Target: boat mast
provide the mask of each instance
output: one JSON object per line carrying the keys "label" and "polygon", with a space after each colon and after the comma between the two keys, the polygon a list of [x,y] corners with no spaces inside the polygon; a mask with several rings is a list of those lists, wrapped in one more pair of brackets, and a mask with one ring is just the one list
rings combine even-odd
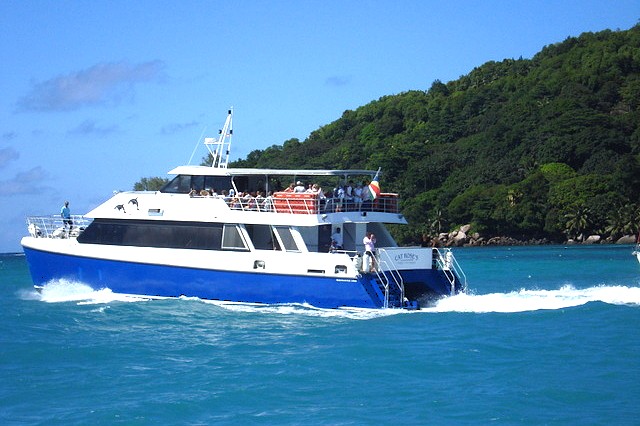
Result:
{"label": "boat mast", "polygon": [[220,168],[227,168],[231,145],[231,141],[233,133],[232,122],[233,108],[228,110],[228,114],[223,128],[219,131],[219,135],[218,139],[212,138],[205,138],[204,143],[212,157],[212,162],[211,167]]}

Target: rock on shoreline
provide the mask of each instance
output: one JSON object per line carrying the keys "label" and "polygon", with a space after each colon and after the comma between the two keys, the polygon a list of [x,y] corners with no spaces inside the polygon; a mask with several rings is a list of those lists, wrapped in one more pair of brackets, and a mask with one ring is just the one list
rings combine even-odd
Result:
{"label": "rock on shoreline", "polygon": [[565,244],[569,245],[576,244],[636,244],[636,237],[632,235],[627,235],[615,240],[610,237],[604,238],[599,235],[590,235],[577,240],[570,239],[565,241],[551,241],[545,238],[537,239],[521,240],[506,236],[498,236],[487,238],[483,237],[477,232],[470,233],[471,225],[467,224],[454,231],[447,233],[441,233],[436,237],[431,237],[427,236],[423,237],[423,246],[463,247],[464,246],[512,246],[535,245],[558,244]]}

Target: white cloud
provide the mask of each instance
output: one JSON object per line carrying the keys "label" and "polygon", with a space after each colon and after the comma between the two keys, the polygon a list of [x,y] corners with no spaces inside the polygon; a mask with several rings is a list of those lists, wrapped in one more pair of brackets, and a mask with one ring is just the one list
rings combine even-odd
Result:
{"label": "white cloud", "polygon": [[73,135],[78,135],[83,136],[90,135],[105,136],[112,133],[116,132],[118,130],[117,126],[113,126],[103,127],[98,126],[95,121],[91,120],[86,120],[75,128],[68,131],[68,134]]}
{"label": "white cloud", "polygon": [[0,149],[0,168],[4,167],[12,161],[18,159],[19,157],[19,153],[11,147],[7,147],[7,148]]}
{"label": "white cloud", "polygon": [[26,172],[17,173],[13,179],[2,181],[0,181],[0,196],[11,196],[21,194],[33,194],[36,187],[39,191],[43,191],[43,182],[47,179],[48,175],[42,167],[38,166]]}
{"label": "white cloud", "polygon": [[156,80],[161,77],[164,65],[162,61],[157,60],[134,65],[124,62],[98,64],[84,70],[60,76],[41,82],[33,84],[31,91],[18,101],[19,110],[26,111],[65,111],[74,110],[87,106],[111,104],[118,104],[123,98],[132,96],[135,84]]}
{"label": "white cloud", "polygon": [[351,83],[352,78],[350,77],[352,76],[336,76],[338,75],[329,77],[325,80],[325,84],[331,86],[343,86]]}
{"label": "white cloud", "polygon": [[2,139],[8,141],[9,141],[17,137],[17,133],[15,132],[6,132],[2,134]]}
{"label": "white cloud", "polygon": [[193,122],[183,123],[178,123],[170,124],[165,126],[161,128],[161,133],[165,135],[169,135],[177,133],[184,130],[198,125],[199,123],[195,121],[191,121]]}

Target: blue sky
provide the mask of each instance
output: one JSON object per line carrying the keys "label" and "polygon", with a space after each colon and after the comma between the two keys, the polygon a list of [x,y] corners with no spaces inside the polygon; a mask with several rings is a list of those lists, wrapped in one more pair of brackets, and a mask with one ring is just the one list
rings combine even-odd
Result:
{"label": "blue sky", "polygon": [[[25,216],[58,213],[64,200],[69,200],[73,214],[82,214],[108,198],[114,190],[128,190],[142,177],[163,176],[176,165],[187,164],[201,134],[216,136],[230,106],[234,106],[234,137],[231,160],[244,157],[252,150],[282,143],[289,138],[305,139],[312,131],[339,118],[344,110],[355,109],[380,97],[414,89],[427,90],[436,78],[444,82],[460,77],[487,61],[534,56],[542,47],[588,31],[628,29],[640,19],[640,3],[636,0],[586,1],[402,1],[143,1],[29,1],[5,0],[0,3],[0,204],[0,252],[20,251],[19,239],[26,234]],[[206,151],[199,147],[193,162],[198,163]]]}

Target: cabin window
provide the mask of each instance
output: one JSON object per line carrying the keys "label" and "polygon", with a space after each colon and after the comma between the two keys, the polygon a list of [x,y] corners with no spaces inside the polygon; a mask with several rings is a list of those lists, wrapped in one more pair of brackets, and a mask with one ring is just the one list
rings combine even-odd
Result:
{"label": "cabin window", "polygon": [[248,250],[243,238],[237,225],[233,224],[225,224],[223,230],[222,244],[222,248],[228,250]]}
{"label": "cabin window", "polygon": [[191,183],[191,189],[194,189],[199,194],[201,190],[205,189],[204,182],[205,181],[204,176],[192,176]]}
{"label": "cabin window", "polygon": [[209,190],[214,189],[219,193],[223,190],[228,190],[232,187],[230,177],[226,176],[178,175],[164,186],[160,191],[164,193],[177,193],[188,194],[192,189],[196,189],[198,191],[205,189]]}
{"label": "cabin window", "polygon": [[214,189],[219,194],[221,194],[223,190],[228,190],[232,188],[231,179],[227,176],[205,176],[204,189],[210,190]]}
{"label": "cabin window", "polygon": [[187,222],[158,221],[116,220],[95,219],[78,238],[78,243],[101,244],[127,246],[216,250],[221,250],[223,224],[207,224]]}
{"label": "cabin window", "polygon": [[276,237],[273,232],[271,225],[259,225],[247,224],[245,227],[256,250],[281,250],[281,248]]}
{"label": "cabin window", "polygon": [[274,226],[275,230],[286,251],[300,251],[297,245],[289,227],[285,226]]}
{"label": "cabin window", "polygon": [[160,191],[166,193],[189,193],[191,189],[191,175],[178,175],[164,186]]}

